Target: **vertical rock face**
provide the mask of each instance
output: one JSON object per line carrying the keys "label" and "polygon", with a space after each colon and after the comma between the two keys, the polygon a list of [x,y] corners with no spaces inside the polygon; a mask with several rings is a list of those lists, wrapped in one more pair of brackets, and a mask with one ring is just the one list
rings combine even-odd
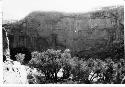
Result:
{"label": "vertical rock face", "polygon": [[[79,52],[86,51],[93,52],[98,51],[104,49],[110,44],[117,40],[118,41],[124,40],[123,39],[124,33],[124,19],[122,11],[124,9],[120,10],[119,9],[117,10],[107,10],[94,12],[83,14],[67,14],[50,12],[34,12],[30,14],[24,19],[19,21],[20,22],[16,24],[12,24],[15,25],[10,29],[10,33],[14,36],[13,37],[14,40],[10,42],[12,47],[19,47],[24,46],[30,49],[31,50],[44,50],[50,48],[59,49],[63,49],[67,48],[71,49],[72,52]],[[116,13],[114,12],[117,12],[118,16],[115,18]],[[116,19],[117,19],[120,20],[116,22]]]}

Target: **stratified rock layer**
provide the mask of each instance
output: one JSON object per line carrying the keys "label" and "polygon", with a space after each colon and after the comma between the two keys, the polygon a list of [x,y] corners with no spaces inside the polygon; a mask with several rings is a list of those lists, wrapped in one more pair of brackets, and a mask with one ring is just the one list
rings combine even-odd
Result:
{"label": "stratified rock layer", "polygon": [[71,14],[52,12],[33,12],[23,19],[16,23],[12,24],[12,25],[9,32],[10,44],[10,48],[12,48],[24,46],[33,51],[36,50],[42,51],[48,49],[48,48],[61,49],[69,48],[73,53],[77,53],[91,54],[102,51],[109,47],[111,45],[115,43],[120,43],[124,40],[123,35],[124,37],[124,13],[123,8],[119,7],[121,8],[116,8],[112,10],[111,9],[100,11],[93,12],[84,14]]}

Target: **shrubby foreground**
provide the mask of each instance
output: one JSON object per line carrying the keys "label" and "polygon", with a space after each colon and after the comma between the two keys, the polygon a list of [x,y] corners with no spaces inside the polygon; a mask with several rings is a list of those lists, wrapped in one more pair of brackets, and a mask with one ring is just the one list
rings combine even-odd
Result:
{"label": "shrubby foreground", "polygon": [[[17,60],[16,62],[14,61],[10,62],[10,60],[5,61],[4,64],[4,83],[9,84],[7,83],[26,84],[46,84],[50,83],[63,84],[121,84],[125,83],[125,60],[124,58],[118,59],[120,60],[115,61],[109,58],[107,58],[104,60],[91,58],[87,59],[76,57],[72,57],[69,49],[66,49],[65,51],[49,49],[47,51],[41,52],[36,51],[32,52],[32,58],[29,62],[28,64],[22,65],[24,63],[22,63],[25,56],[24,54],[17,54],[16,56]],[[7,78],[11,78],[11,77],[15,78],[15,83],[13,79],[11,80]],[[9,81],[13,81],[14,82],[9,82]]]}

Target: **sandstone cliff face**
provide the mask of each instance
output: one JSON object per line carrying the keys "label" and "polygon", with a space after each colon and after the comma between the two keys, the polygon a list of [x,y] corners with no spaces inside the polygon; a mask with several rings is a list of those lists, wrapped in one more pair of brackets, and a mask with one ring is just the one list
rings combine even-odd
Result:
{"label": "sandstone cliff face", "polygon": [[[110,11],[109,9],[108,11],[104,10],[104,12],[99,11],[95,12],[88,13],[84,14],[67,14],[52,12],[34,12],[30,14],[22,20],[20,21],[19,22],[17,27],[15,23],[14,25],[10,32],[13,36],[13,42],[11,42],[11,47],[25,46],[26,47],[32,50],[39,50],[41,51],[50,48],[58,49],[62,49],[69,48],[74,53],[88,51],[91,53],[97,51],[102,50],[104,49],[115,41],[120,41],[124,39],[123,37],[124,35],[124,19],[122,11],[115,13],[113,13],[113,11],[116,12],[116,10]],[[115,16],[112,16],[111,13],[115,15],[116,14],[119,21],[118,22],[116,18],[115,20]],[[99,16],[100,12],[102,14]]]}

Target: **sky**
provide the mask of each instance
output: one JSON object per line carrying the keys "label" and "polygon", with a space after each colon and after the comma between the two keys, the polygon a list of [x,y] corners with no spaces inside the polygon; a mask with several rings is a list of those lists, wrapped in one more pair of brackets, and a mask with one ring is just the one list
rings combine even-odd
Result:
{"label": "sky", "polygon": [[4,20],[8,20],[12,19],[15,20],[19,20],[23,18],[31,12],[36,11],[50,11],[65,12],[69,12],[67,13],[73,12],[77,13],[78,12],[83,13],[91,11],[101,7],[110,6],[123,5],[124,1],[125,0],[2,0],[2,6],[3,18]]}

